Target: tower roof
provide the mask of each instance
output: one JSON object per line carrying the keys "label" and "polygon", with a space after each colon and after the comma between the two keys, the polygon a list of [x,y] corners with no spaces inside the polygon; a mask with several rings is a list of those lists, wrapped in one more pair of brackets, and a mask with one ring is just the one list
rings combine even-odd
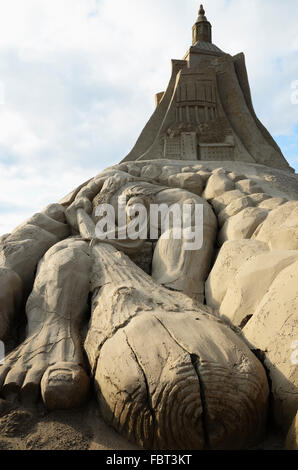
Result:
{"label": "tower roof", "polygon": [[197,20],[193,27],[193,45],[199,41],[210,43],[212,43],[212,28],[211,24],[207,19],[205,15],[205,11],[202,4],[201,3],[200,7]]}
{"label": "tower roof", "polygon": [[159,94],[156,101],[157,107],[141,134],[134,147],[124,161],[145,160],[154,160],[217,161],[218,163],[226,161],[255,163],[282,169],[290,169],[276,142],[257,118],[252,103],[244,55],[240,53],[234,57],[220,50],[212,41],[212,27],[205,15],[205,10],[201,4],[197,20],[192,29],[192,45],[182,60],[172,61],[172,73],[167,90]]}

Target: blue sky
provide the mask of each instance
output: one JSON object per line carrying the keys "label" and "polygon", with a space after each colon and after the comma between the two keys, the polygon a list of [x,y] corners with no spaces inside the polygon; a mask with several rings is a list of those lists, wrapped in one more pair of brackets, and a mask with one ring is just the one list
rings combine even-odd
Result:
{"label": "blue sky", "polygon": [[[191,43],[191,29],[196,17],[200,2],[196,0],[43,0],[0,0],[0,234],[7,233],[24,220],[50,203],[58,200],[79,184],[106,167],[118,162],[128,153],[154,109],[154,94],[166,88],[169,78],[172,58],[181,59]],[[255,108],[258,116],[278,142],[292,167],[298,169],[298,104],[291,103],[291,84],[298,80],[298,35],[297,30],[298,4],[295,0],[218,0],[205,0],[206,15],[213,25],[213,42],[226,52],[233,54],[244,51],[245,55]]]}

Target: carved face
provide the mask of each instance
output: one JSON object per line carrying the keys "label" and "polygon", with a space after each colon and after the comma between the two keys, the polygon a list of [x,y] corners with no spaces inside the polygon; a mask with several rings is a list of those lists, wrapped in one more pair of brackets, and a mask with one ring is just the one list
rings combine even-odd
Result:
{"label": "carved face", "polygon": [[144,196],[134,196],[136,197],[131,197],[128,201],[126,207],[127,221],[129,222],[135,217],[138,212],[138,207],[139,205],[144,206],[147,210],[148,203],[148,199]]}

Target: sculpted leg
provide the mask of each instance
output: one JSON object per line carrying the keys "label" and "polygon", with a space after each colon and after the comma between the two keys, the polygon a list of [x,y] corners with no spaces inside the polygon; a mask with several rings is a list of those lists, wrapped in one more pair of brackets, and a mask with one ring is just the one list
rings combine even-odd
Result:
{"label": "sculpted leg", "polygon": [[12,322],[16,313],[19,309],[21,303],[22,297],[22,282],[19,276],[13,271],[9,269],[5,268],[0,268],[0,340],[5,340],[9,333]]}
{"label": "sculpted leg", "polygon": [[92,318],[85,344],[85,349],[91,366],[100,408],[105,420],[124,436],[145,448],[156,449],[200,449],[241,448],[258,439],[263,431],[266,418],[268,387],[265,371],[260,363],[240,338],[226,325],[208,313],[189,297],[177,292],[172,292],[157,284],[126,256],[107,244],[99,244],[93,248],[94,267],[92,278],[93,299],[92,304]]}
{"label": "sculpted leg", "polygon": [[49,248],[69,235],[69,228],[65,221],[64,208],[58,204],[54,204],[47,208],[44,212],[36,214],[24,223],[16,228],[0,245],[0,266],[11,269],[17,273],[22,280],[25,295],[31,292],[37,265],[40,260]]}
{"label": "sculpted leg", "polygon": [[0,390],[4,398],[17,395],[22,399],[31,399],[39,397],[40,387],[44,403],[49,409],[68,408],[79,405],[86,395],[89,381],[86,373],[83,368],[84,364],[82,355],[79,328],[87,309],[87,303],[89,291],[89,278],[91,263],[88,244],[79,240],[69,239],[57,244],[48,251],[40,263],[32,292],[27,302],[26,311],[28,320],[27,339],[14,351],[6,357],[5,364],[0,367]]}
{"label": "sculpted leg", "polygon": [[36,214],[24,223],[16,228],[13,232],[4,238],[0,244],[0,339],[5,338],[10,331],[12,323],[19,311],[20,307],[24,305],[29,294],[31,292],[38,262],[50,247],[69,235],[69,228],[66,222],[64,212],[64,208],[58,204],[52,204],[41,213]]}
{"label": "sculpted leg", "polygon": [[[158,283],[170,288],[184,293],[204,303],[204,285],[209,272],[214,250],[214,244],[217,228],[217,223],[216,218],[210,205],[200,197],[186,191],[179,189],[168,189],[156,195],[156,204],[173,204],[178,203],[183,211],[183,204],[191,205],[193,216],[195,205],[198,204],[203,205],[203,246],[199,249],[191,250],[186,246],[190,243],[184,238],[179,240],[175,240],[171,231],[169,239],[160,238],[156,246],[153,258],[152,269],[152,277]],[[193,232],[197,229],[194,217],[192,217],[191,224],[191,228]]]}

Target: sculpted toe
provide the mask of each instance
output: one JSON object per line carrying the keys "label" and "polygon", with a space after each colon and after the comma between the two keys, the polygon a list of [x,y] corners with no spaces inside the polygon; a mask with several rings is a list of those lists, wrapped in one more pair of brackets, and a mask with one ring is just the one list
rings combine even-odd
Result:
{"label": "sculpted toe", "polygon": [[89,378],[83,368],[73,363],[67,363],[58,363],[48,368],[43,377],[41,383],[41,392],[44,403],[49,410],[62,409],[69,409],[77,407],[83,403],[87,396],[89,388]]}

